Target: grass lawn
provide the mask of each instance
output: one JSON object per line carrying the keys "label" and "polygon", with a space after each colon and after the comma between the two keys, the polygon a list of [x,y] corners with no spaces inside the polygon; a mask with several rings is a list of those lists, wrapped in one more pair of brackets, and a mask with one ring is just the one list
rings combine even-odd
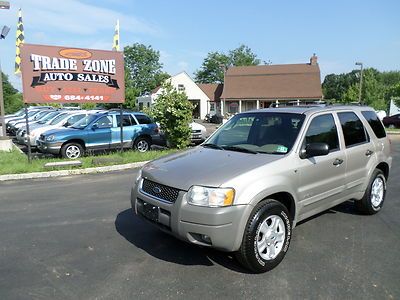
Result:
{"label": "grass lawn", "polygon": [[[176,150],[148,151],[149,152],[142,153],[131,150],[133,151],[115,152],[101,155],[82,157],[79,159],[82,163],[82,168],[87,168],[107,165],[124,164],[151,160],[178,151]],[[48,168],[44,168],[44,165],[49,162],[69,161],[69,160],[58,158],[54,158],[33,159],[31,164],[28,163],[27,156],[16,150],[9,152],[0,151],[0,175],[9,174],[26,173],[46,171],[52,170]],[[72,167],[66,167],[64,168],[57,168],[57,170],[68,169]],[[71,168],[77,168],[76,166]]]}

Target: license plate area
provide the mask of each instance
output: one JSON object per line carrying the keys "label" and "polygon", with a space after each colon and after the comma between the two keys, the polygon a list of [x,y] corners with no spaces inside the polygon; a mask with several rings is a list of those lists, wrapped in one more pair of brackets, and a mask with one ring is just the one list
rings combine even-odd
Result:
{"label": "license plate area", "polygon": [[137,209],[140,214],[151,221],[155,222],[159,222],[159,207],[143,201],[139,199],[138,198],[137,205]]}

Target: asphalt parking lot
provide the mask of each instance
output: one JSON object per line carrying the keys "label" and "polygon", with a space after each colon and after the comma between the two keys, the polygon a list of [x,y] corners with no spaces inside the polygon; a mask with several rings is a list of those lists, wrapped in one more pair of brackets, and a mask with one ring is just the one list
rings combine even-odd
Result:
{"label": "asphalt parking lot", "polygon": [[0,299],[212,299],[253,299],[257,298],[288,299],[400,299],[400,185],[400,138],[394,141],[395,156],[385,204],[381,212],[374,216],[359,216],[349,201],[304,222],[294,229],[290,250],[282,263],[269,273],[254,275],[241,268],[231,255],[189,245],[159,231],[133,215],[130,209],[129,196],[131,184],[137,170],[104,174],[0,183]]}

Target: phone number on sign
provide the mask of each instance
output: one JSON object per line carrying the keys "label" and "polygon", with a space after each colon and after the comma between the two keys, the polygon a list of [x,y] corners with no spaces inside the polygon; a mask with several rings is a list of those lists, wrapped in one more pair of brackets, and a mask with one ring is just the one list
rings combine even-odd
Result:
{"label": "phone number on sign", "polygon": [[101,101],[105,100],[105,98],[104,96],[86,95],[65,95],[63,96],[64,100],[69,101],[80,100],[97,101]]}

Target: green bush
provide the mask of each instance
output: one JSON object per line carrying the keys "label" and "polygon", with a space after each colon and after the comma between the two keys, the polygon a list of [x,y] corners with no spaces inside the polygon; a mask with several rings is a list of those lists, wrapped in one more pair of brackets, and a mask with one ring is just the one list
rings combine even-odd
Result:
{"label": "green bush", "polygon": [[165,83],[162,87],[162,94],[156,99],[155,103],[149,112],[152,117],[160,124],[161,128],[165,134],[167,140],[170,147],[181,149],[187,147],[190,142],[190,137],[191,131],[189,124],[192,119],[193,106],[188,99],[185,93],[180,92],[173,88],[170,83]]}

